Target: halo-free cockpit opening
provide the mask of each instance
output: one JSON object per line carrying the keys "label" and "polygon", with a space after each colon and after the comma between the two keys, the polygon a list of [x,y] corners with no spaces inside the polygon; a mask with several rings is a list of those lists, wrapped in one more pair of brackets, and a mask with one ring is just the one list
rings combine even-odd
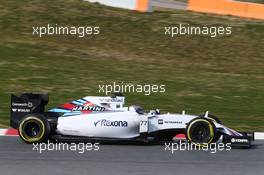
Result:
{"label": "halo-free cockpit opening", "polygon": [[141,106],[133,105],[129,107],[128,110],[129,111],[134,111],[141,115],[145,114],[145,113],[142,107]]}

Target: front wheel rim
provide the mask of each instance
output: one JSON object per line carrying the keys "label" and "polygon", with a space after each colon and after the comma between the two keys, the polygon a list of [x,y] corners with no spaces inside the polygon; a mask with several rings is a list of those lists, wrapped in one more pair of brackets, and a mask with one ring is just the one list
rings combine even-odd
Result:
{"label": "front wheel rim", "polygon": [[[187,130],[187,134],[188,140],[196,144],[210,144],[212,141],[214,137],[215,133],[214,128],[213,130],[213,125],[208,121],[203,119],[199,119],[197,120],[196,120],[191,123],[190,124]],[[204,123],[201,123],[202,122]]]}

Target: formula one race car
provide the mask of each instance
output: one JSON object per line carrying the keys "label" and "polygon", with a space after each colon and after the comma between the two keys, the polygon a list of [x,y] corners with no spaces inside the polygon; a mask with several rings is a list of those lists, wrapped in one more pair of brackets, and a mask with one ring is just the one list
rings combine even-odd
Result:
{"label": "formula one race car", "polygon": [[141,107],[137,106],[124,107],[125,96],[115,95],[111,97],[104,97],[88,96],[72,102],[64,104],[58,107],[45,111],[45,107],[48,102],[48,94],[39,94],[25,93],[18,96],[14,95],[11,96],[11,118],[10,123],[13,128],[18,129],[20,138],[27,143],[43,142],[47,140],[68,140],[73,141],[87,139],[93,141],[118,141],[120,142],[131,141],[148,143],[153,142],[172,141],[175,135],[180,133],[186,135],[186,141],[200,145],[213,143],[219,141],[221,136],[222,143],[229,143],[233,146],[243,146],[250,147],[252,139],[254,141],[254,134],[250,133],[241,133],[222,125],[218,118],[206,113],[200,116],[194,115],[188,115],[183,112],[182,114],[160,114],[159,110],[153,110],[146,114]]}

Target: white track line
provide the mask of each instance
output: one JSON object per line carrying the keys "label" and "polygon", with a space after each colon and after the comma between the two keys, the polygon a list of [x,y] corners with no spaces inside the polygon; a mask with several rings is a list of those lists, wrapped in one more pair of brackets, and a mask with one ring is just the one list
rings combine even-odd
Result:
{"label": "white track line", "polygon": [[254,133],[255,137],[255,140],[264,140],[264,132],[256,132]]}
{"label": "white track line", "polygon": [[0,136],[5,136],[5,134],[7,131],[7,129],[0,129]]}

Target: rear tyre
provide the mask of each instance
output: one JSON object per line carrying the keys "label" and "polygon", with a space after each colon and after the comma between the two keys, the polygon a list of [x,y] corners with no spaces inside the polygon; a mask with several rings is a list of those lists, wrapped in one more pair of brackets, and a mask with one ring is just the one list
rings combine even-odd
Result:
{"label": "rear tyre", "polygon": [[45,142],[48,138],[51,130],[50,125],[46,118],[39,114],[29,114],[22,119],[19,125],[19,135],[22,140],[27,143],[34,143]]}
{"label": "rear tyre", "polygon": [[206,145],[212,143],[216,138],[217,131],[215,126],[213,122],[209,119],[200,117],[194,119],[189,122],[186,128],[186,137],[188,141],[197,145]]}

